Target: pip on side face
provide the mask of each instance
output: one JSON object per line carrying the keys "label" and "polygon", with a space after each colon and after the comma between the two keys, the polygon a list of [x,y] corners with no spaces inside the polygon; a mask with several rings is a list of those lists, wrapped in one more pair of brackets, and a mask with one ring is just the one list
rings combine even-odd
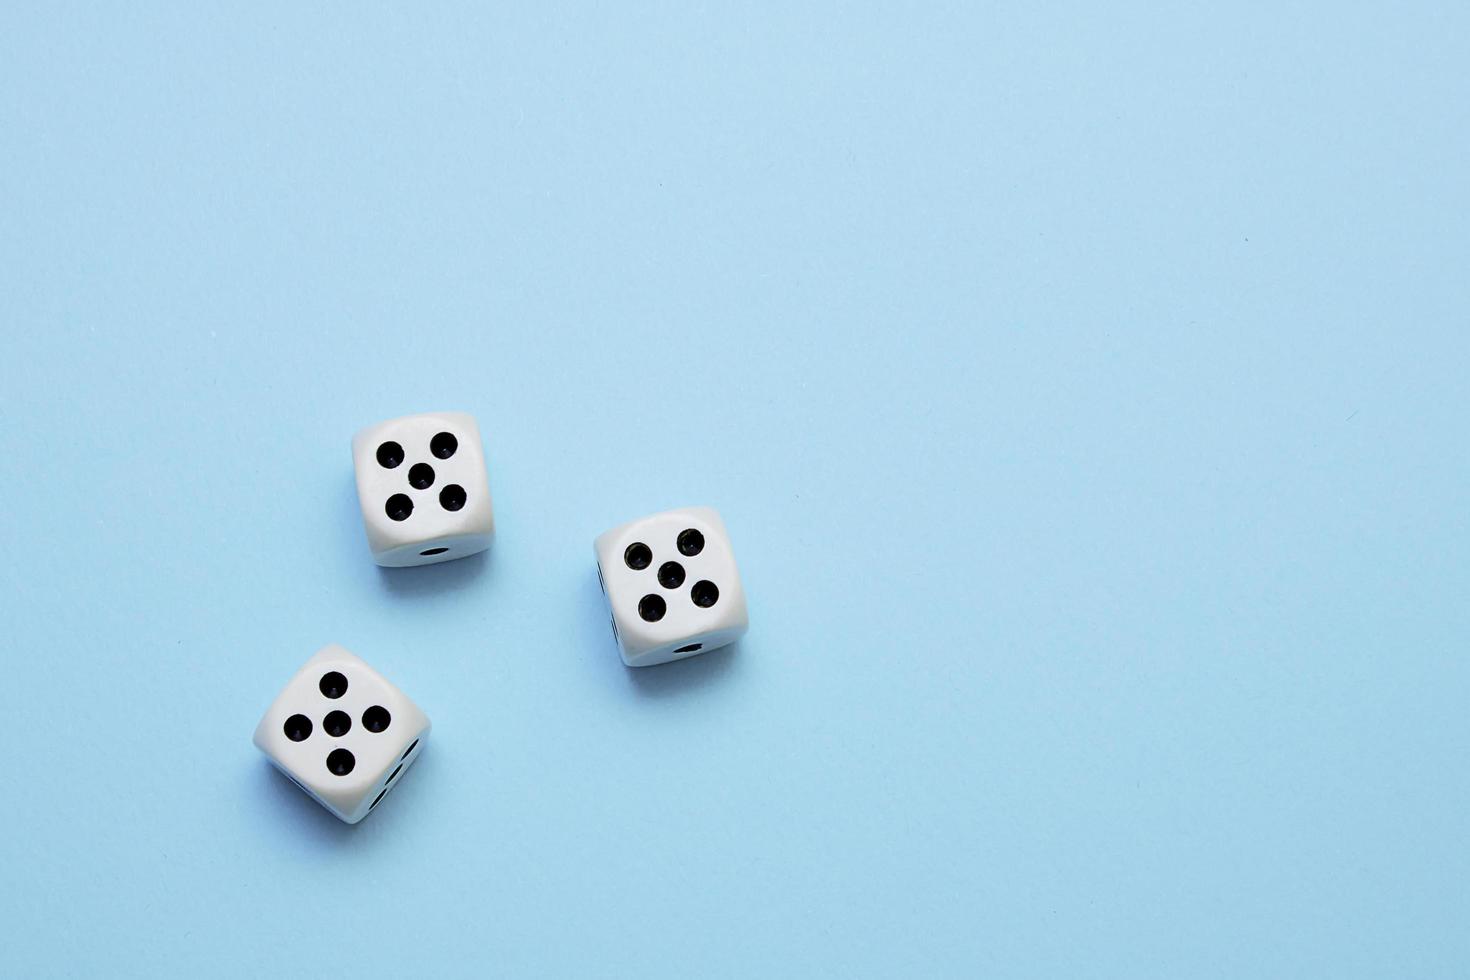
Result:
{"label": "pip on side face", "polygon": [[667,511],[625,524],[599,535],[594,544],[600,580],[610,608],[613,628],[621,656],[628,666],[650,666],[699,654],[729,644],[746,632],[748,625],[746,601],[726,529],[717,512],[709,508],[699,507]]}
{"label": "pip on side face", "polygon": [[365,428],[354,436],[352,447],[357,490],[368,541],[376,563],[392,567],[423,565],[464,557],[488,549],[493,536],[494,524],[484,453],[477,424],[468,413],[448,412],[405,416]]}
{"label": "pip on side face", "polygon": [[258,725],[252,740],[274,765],[341,820],[355,824],[375,808],[388,791],[400,783],[405,769],[418,759],[431,727],[428,718],[409,698],[359,658],[340,646],[329,645],[316,653],[278,695]]}

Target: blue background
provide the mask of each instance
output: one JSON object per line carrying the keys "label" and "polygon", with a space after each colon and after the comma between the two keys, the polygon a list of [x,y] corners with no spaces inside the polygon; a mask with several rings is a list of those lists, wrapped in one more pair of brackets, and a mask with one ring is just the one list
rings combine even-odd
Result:
{"label": "blue background", "polygon": [[[624,10],[550,2],[508,11],[386,5],[15,9],[0,13],[0,254],[5,776],[0,809],[0,975],[635,975],[1464,976],[1470,969],[1470,580],[1466,420],[1470,420],[1470,14],[1464,4],[1238,4],[772,6],[736,12],[681,2]],[[359,652],[426,708],[436,736],[401,790],[360,827],[342,826],[271,770],[249,743],[256,720],[294,669],[329,640]],[[596,583],[590,541],[607,526],[669,506],[703,503],[725,514],[751,599],[752,632],[735,650],[639,672],[620,665]],[[392,573],[371,564],[353,496],[348,439],[360,425],[430,408],[473,411],[485,430],[500,536],[488,557]]]}

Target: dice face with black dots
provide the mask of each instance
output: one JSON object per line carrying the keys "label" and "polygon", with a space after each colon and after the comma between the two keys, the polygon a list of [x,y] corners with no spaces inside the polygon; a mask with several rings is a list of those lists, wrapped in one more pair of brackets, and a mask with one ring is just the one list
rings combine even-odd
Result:
{"label": "dice face with black dots", "polygon": [[353,453],[357,490],[369,544],[377,564],[392,567],[421,565],[456,559],[486,550],[493,539],[494,523],[484,453],[475,418],[466,413],[448,412],[406,416],[368,427],[353,436]]}
{"label": "dice face with black dots", "polygon": [[430,730],[430,721],[410,699],[353,653],[332,644],[317,652],[285,687],[263,716],[254,734],[254,744],[295,783],[343,821],[355,824],[377,807],[421,753]]}
{"label": "dice face with black dots", "polygon": [[733,642],[749,628],[746,601],[726,529],[717,511],[697,506],[664,512],[619,526],[599,536],[594,544],[600,580],[610,608],[613,629],[623,661],[630,666],[650,666],[703,653]]}

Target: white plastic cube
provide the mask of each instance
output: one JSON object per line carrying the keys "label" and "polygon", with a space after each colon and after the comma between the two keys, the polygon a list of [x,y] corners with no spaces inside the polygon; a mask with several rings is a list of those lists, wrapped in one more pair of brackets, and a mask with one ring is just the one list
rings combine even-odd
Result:
{"label": "white plastic cube", "polygon": [[340,646],[330,645],[317,652],[281,691],[257,726],[253,743],[284,773],[332,813],[347,823],[357,823],[379,804],[388,791],[401,782],[404,772],[421,754],[431,726],[427,717],[411,700],[364,661]]}
{"label": "white plastic cube", "polygon": [[703,653],[727,645],[746,633],[748,622],[746,600],[725,526],[717,512],[705,506],[663,512],[624,524],[600,535],[594,542],[600,580],[611,611],[613,629],[623,661],[630,666],[650,666]]}
{"label": "white plastic cube", "polygon": [[464,557],[488,549],[493,538],[494,523],[485,458],[479,430],[473,416],[458,411],[405,416],[364,428],[353,437],[352,447],[357,490],[369,546],[378,565],[396,567],[423,565]]}

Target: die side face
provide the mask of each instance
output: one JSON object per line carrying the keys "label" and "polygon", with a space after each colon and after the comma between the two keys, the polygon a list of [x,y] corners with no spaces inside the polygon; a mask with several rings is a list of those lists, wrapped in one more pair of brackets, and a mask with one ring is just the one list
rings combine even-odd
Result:
{"label": "die side face", "polygon": [[339,646],[328,646],[314,655],[277,696],[256,728],[254,743],[265,755],[305,791],[342,820],[354,824],[366,816],[403,777],[404,772],[419,756],[430,729],[428,718],[412,701],[362,660]]}
{"label": "die side face", "polygon": [[364,428],[353,437],[353,454],[357,491],[369,545],[377,564],[394,567],[428,564],[467,556],[488,549],[495,529],[483,447],[477,423],[468,413],[447,412],[406,416]]}
{"label": "die side face", "polygon": [[726,529],[718,514],[710,508],[685,508],[652,515],[612,529],[597,538],[594,546],[601,583],[609,604],[614,631],[623,660],[630,666],[649,666],[703,653],[728,644],[746,632],[748,625],[746,601]]}

